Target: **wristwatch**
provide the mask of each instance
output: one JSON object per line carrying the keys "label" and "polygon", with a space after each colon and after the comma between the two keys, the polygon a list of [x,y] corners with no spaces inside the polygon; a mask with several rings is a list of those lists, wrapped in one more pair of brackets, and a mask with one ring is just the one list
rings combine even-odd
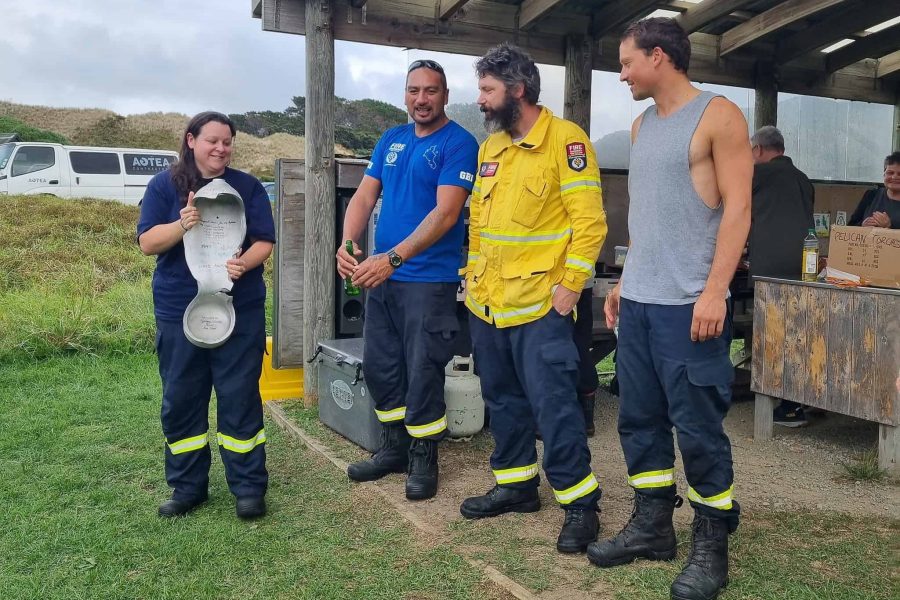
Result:
{"label": "wristwatch", "polygon": [[387,254],[389,263],[394,269],[398,269],[403,263],[402,257],[393,250],[390,250]]}

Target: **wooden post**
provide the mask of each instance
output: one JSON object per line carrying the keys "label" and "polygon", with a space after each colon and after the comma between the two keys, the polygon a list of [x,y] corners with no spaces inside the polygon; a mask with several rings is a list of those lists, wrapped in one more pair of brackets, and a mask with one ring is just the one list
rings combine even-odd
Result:
{"label": "wooden post", "polygon": [[886,471],[893,476],[900,476],[900,426],[894,426],[883,424],[879,424],[878,447],[878,467]]}
{"label": "wooden post", "polygon": [[[304,357],[312,357],[318,341],[334,338],[335,282],[335,238],[336,194],[334,168],[334,91],[335,87],[333,13],[332,0],[306,0],[306,102],[305,161],[306,175],[304,265],[303,339]],[[315,362],[306,365],[304,372],[304,403],[308,406],[318,403],[317,384],[319,366]]]}
{"label": "wooden post", "polygon": [[754,131],[768,125],[777,126],[778,89],[774,63],[758,62],[755,80],[755,108]]}
{"label": "wooden post", "polygon": [[592,68],[593,42],[591,37],[577,36],[567,36],[566,41],[564,118],[578,124],[590,137]]}
{"label": "wooden post", "polygon": [[893,132],[893,140],[892,151],[900,150],[900,100],[894,105]]}
{"label": "wooden post", "polygon": [[773,412],[776,400],[772,397],[761,393],[755,393],[754,423],[754,440],[763,441],[771,440],[773,435]]}

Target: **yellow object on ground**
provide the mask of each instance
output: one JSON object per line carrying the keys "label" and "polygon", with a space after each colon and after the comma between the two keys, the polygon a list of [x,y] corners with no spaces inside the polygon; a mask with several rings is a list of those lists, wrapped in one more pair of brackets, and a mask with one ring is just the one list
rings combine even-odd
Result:
{"label": "yellow object on ground", "polygon": [[260,394],[264,402],[291,398],[302,398],[303,376],[303,368],[276,369],[272,367],[272,349],[273,341],[271,337],[267,337],[266,346],[266,352],[263,357],[263,366],[259,384]]}

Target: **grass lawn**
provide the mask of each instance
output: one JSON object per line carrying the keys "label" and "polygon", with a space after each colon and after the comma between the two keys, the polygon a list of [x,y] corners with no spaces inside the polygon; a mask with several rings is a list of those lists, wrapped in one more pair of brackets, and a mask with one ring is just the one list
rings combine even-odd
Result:
{"label": "grass lawn", "polygon": [[225,485],[222,465],[214,452],[209,503],[187,518],[166,521],[155,516],[156,506],[168,497],[162,469],[162,438],[158,420],[160,388],[153,354],[107,358],[71,357],[0,365],[0,420],[5,426],[0,441],[0,516],[4,525],[0,533],[0,587],[3,598],[25,599],[76,598],[441,598],[499,597],[456,553],[415,538],[408,526],[375,498],[350,487],[345,476],[270,425],[268,449],[272,484],[268,496],[271,514],[259,522],[243,523],[234,516],[233,500]]}
{"label": "grass lawn", "polygon": [[[455,521],[446,525],[449,544],[441,546],[414,530],[371,487],[350,485],[344,473],[269,424],[270,516],[252,524],[237,520],[218,456],[214,451],[209,503],[188,518],[167,521],[156,517],[156,507],[170,495],[163,476],[163,441],[159,420],[161,390],[154,356],[150,280],[154,259],[140,255],[133,239],[137,209],[112,203],[9,196],[0,201],[0,455],[0,599],[217,598],[434,599],[505,598],[460,556],[465,550],[537,592],[554,589],[559,583],[560,560],[551,544],[521,526],[515,517],[499,521]],[[732,543],[732,585],[722,599],[855,600],[897,598],[900,524],[824,512],[782,513],[750,510]],[[680,563],[638,565],[603,571],[579,561],[567,563],[581,589],[624,600],[663,599]],[[314,410],[291,407],[289,415],[347,460],[360,456],[360,451],[337,439],[319,424]],[[488,453],[492,440],[483,433],[468,448]],[[599,370],[612,371],[611,358]]]}

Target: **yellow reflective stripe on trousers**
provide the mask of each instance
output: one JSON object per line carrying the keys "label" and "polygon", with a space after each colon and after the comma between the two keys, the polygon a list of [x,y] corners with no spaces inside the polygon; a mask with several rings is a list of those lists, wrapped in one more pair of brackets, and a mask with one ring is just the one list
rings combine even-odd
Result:
{"label": "yellow reflective stripe on trousers", "polygon": [[519,231],[515,232],[492,230],[483,230],[479,233],[481,241],[489,244],[510,245],[551,245],[567,239],[571,236],[572,230],[570,227],[563,230],[549,231],[534,231],[527,234]]}
{"label": "yellow reflective stripe on trousers", "polygon": [[599,484],[594,474],[590,473],[587,477],[577,484],[564,490],[553,490],[558,502],[563,505],[568,504],[592,492],[598,488]]}
{"label": "yellow reflective stripe on trousers", "polygon": [[498,484],[506,484],[526,481],[535,477],[538,475],[538,467],[536,463],[530,465],[499,470],[492,470]]}
{"label": "yellow reflective stripe on trousers", "polygon": [[264,428],[259,431],[257,435],[247,440],[242,440],[220,433],[217,434],[218,444],[227,450],[238,453],[245,453],[249,452],[259,445],[263,444],[266,440]]}
{"label": "yellow reflective stripe on trousers", "polygon": [[730,510],[733,505],[732,500],[734,487],[733,485],[724,492],[710,497],[703,497],[693,488],[689,486],[688,495],[689,500],[693,501],[700,504],[723,510]]}
{"label": "yellow reflective stripe on trousers", "polygon": [[199,435],[172,442],[166,442],[172,454],[175,455],[191,451],[199,450],[208,444],[208,434],[205,432]]}
{"label": "yellow reflective stripe on trousers", "polygon": [[628,477],[628,482],[632,487],[640,489],[664,487],[674,485],[674,468],[644,472]]}
{"label": "yellow reflective stripe on trousers", "polygon": [[584,272],[590,275],[594,275],[594,265],[586,258],[578,255],[568,254],[566,260],[565,267]]}
{"label": "yellow reflective stripe on trousers", "polygon": [[446,416],[442,416],[441,418],[431,423],[416,426],[410,425],[406,426],[408,432],[412,437],[421,438],[436,434],[444,431],[447,427],[447,421]]}
{"label": "yellow reflective stripe on trousers", "polygon": [[383,423],[398,421],[404,419],[406,414],[406,406],[386,411],[374,410],[379,421]]}

